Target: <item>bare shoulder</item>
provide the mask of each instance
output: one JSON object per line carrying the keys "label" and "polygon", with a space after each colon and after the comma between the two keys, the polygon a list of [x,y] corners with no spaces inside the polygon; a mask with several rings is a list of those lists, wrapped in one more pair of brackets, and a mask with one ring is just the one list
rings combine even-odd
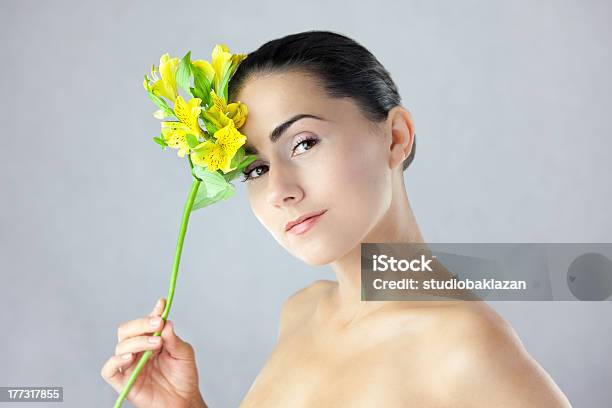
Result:
{"label": "bare shoulder", "polygon": [[454,306],[445,308],[437,323],[444,326],[444,335],[436,344],[442,357],[438,379],[444,382],[449,403],[470,406],[484,406],[523,407],[527,406],[550,407],[571,407],[569,401],[550,376],[529,354],[511,325],[484,302],[459,302]]}
{"label": "bare shoulder", "polygon": [[295,325],[299,323],[312,314],[316,307],[318,301],[337,285],[336,281],[326,280],[318,280],[294,293],[285,300],[282,307],[279,325],[279,337],[287,333],[292,330]]}

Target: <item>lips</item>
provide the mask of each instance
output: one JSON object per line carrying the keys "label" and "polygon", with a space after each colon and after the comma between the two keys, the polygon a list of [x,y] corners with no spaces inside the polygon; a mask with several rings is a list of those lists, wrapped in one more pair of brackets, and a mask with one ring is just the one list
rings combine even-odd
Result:
{"label": "lips", "polygon": [[285,226],[285,231],[287,231],[293,227],[294,226],[301,223],[301,222],[305,221],[310,218],[323,214],[326,210],[322,210],[320,211],[312,212],[301,216],[295,220],[293,221],[288,222]]}

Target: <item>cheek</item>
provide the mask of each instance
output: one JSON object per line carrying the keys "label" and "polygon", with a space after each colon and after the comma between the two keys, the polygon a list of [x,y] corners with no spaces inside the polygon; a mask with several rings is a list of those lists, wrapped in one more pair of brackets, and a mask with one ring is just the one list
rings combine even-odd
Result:
{"label": "cheek", "polygon": [[284,211],[279,211],[279,209],[275,208],[267,201],[263,185],[266,181],[262,181],[261,185],[255,185],[247,188],[247,192],[251,211],[260,223],[280,244],[284,246],[283,242],[284,238]]}
{"label": "cheek", "polygon": [[280,222],[278,212],[266,202],[263,191],[259,190],[260,186],[249,186],[248,195],[252,211],[261,224],[272,234],[279,244],[299,258],[314,266],[330,262],[357,246],[375,226],[388,208],[391,200],[390,181],[390,172],[386,164],[384,153],[379,146],[369,143],[353,143],[343,145],[329,145],[316,156],[317,166],[308,165],[300,175],[300,183],[305,195],[302,205],[305,209],[326,208],[330,211],[329,216],[319,229],[320,233],[316,239],[303,241],[298,245],[291,242],[275,222]]}
{"label": "cheek", "polygon": [[360,242],[384,215],[390,205],[392,196],[391,185],[391,173],[386,162],[387,158],[381,147],[384,143],[374,144],[362,139],[364,143],[351,143],[329,150],[331,157],[326,157],[320,162],[327,164],[318,168],[316,177],[312,181],[318,184],[315,189],[322,195],[317,198],[323,199],[335,216],[331,220],[334,225],[329,225],[330,231],[334,231],[338,244],[345,247],[337,250],[348,250]]}
{"label": "cheek", "polygon": [[386,166],[385,158],[378,143],[365,143],[354,143],[343,146],[342,151],[337,154],[335,160],[331,160],[334,166],[330,173],[334,177],[328,177],[335,186],[336,191],[344,193],[346,199],[342,199],[350,205],[357,207],[376,207],[379,202],[384,199],[389,173]]}
{"label": "cheek", "polygon": [[[247,193],[251,210],[260,223],[267,229],[271,229],[270,220],[270,213],[271,209],[264,203],[263,194],[255,188],[247,188]],[[268,213],[265,212],[268,211]]]}

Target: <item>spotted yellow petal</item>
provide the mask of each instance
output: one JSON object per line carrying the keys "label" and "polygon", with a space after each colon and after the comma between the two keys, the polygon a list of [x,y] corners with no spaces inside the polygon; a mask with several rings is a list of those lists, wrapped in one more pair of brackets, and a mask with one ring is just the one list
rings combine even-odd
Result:
{"label": "spotted yellow petal", "polygon": [[193,149],[190,155],[192,162],[197,165],[208,168],[209,171],[217,171],[220,167],[224,166],[227,161],[225,152],[221,146],[213,142],[205,141]]}
{"label": "spotted yellow petal", "polygon": [[162,127],[161,132],[165,142],[172,148],[178,149],[177,155],[180,157],[184,157],[187,152],[189,152],[189,146],[186,140],[187,131],[185,127],[176,126],[174,125],[164,126],[164,124],[171,124],[177,122],[162,122]]}
{"label": "spotted yellow petal", "polygon": [[231,162],[238,149],[246,142],[246,137],[236,130],[232,121],[229,121],[228,125],[216,132],[214,142],[206,141],[192,149],[191,156],[192,162],[198,165],[207,167],[210,171],[214,171],[221,169],[225,174],[235,169],[231,167]]}
{"label": "spotted yellow petal", "polygon": [[234,126],[233,122],[230,122],[227,126],[223,128],[218,130],[214,135],[216,140],[216,144],[222,147],[231,160],[238,150],[246,141],[246,137],[237,130]]}
{"label": "spotted yellow petal", "polygon": [[216,93],[214,89],[210,90],[211,100],[212,101],[214,106],[221,112],[225,114],[227,113],[227,105],[223,98],[219,97]]}
{"label": "spotted yellow petal", "polygon": [[178,95],[175,100],[174,111],[178,119],[187,126],[192,133],[197,137],[201,136],[203,132],[199,125],[198,118],[201,111],[201,99],[197,98],[192,98],[186,103],[182,97],[183,96]]}

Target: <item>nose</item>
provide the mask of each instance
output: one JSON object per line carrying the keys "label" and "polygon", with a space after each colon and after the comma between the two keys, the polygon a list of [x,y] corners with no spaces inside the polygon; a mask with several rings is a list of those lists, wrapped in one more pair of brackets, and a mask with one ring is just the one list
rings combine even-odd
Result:
{"label": "nose", "polygon": [[302,200],[304,194],[297,181],[294,175],[286,168],[276,165],[268,171],[267,202],[276,207],[282,207],[288,205],[292,205]]}

